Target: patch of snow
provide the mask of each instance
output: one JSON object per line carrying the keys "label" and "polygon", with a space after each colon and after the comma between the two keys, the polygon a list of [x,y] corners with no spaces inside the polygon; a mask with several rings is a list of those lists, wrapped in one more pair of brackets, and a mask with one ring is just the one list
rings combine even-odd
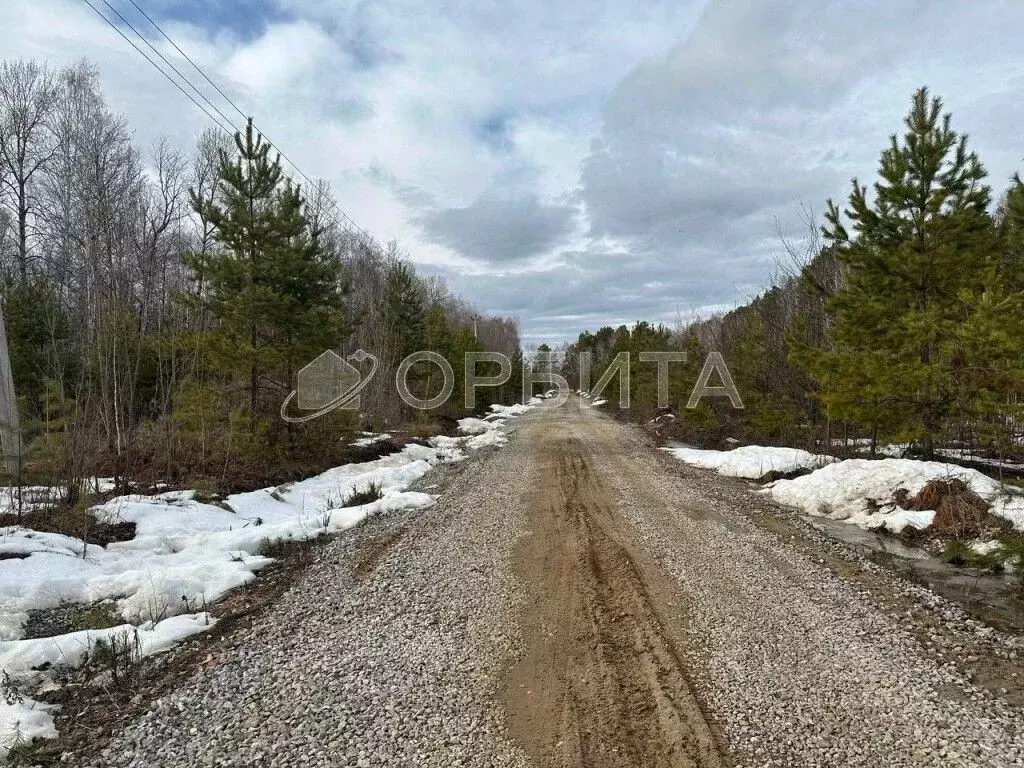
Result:
{"label": "patch of snow", "polygon": [[50,712],[54,707],[34,700],[28,697],[23,697],[22,701],[10,704],[0,699],[0,760],[6,760],[10,750],[20,743],[26,743],[38,738],[45,739],[56,738],[57,734],[53,718]]}
{"label": "patch of snow", "polygon": [[910,443],[898,443],[894,444],[888,444],[877,448],[877,453],[883,456],[894,458],[904,458],[907,452],[911,448]]}
{"label": "patch of snow", "polygon": [[[134,494],[114,498],[92,509],[99,520],[136,523],[135,538],[102,547],[68,536],[16,527],[0,528],[0,554],[14,556],[0,560],[0,667],[17,680],[38,683],[37,666],[81,664],[95,642],[136,630],[142,655],[159,653],[183,638],[213,626],[208,614],[195,611],[248,581],[273,560],[259,554],[264,541],[304,539],[349,528],[370,515],[433,505],[435,496],[407,489],[437,463],[465,460],[468,450],[505,445],[504,420],[523,414],[537,403],[491,407],[491,418],[460,420],[461,437],[434,437],[427,446],[410,443],[400,451],[373,461],[343,465],[296,483],[231,495],[218,505],[197,501],[195,491],[173,491],[150,496]],[[119,613],[129,623],[107,630],[77,632],[50,638],[22,640],[29,610],[53,608],[64,602],[88,604],[114,599]],[[55,736],[49,708],[25,696],[21,703],[0,702],[0,760],[16,740]],[[383,497],[357,507],[340,506],[351,496],[372,486],[379,488]],[[389,436],[364,434],[361,444],[367,445]]]}
{"label": "patch of snow", "polygon": [[773,472],[785,474],[805,469],[814,469],[837,460],[833,457],[813,454],[799,449],[781,447],[743,446],[728,451],[706,450],[684,447],[667,447],[663,449],[685,463],[703,468],[715,470],[721,475],[749,479],[759,479]]}
{"label": "patch of snow", "polygon": [[467,435],[475,435],[484,433],[498,428],[505,425],[500,421],[490,421],[473,417],[469,417],[458,420],[458,427],[460,433]]}
{"label": "patch of snow", "polygon": [[908,524],[920,528],[930,525],[934,516],[932,512],[912,512],[898,508],[893,495],[902,488],[910,495],[916,494],[931,480],[959,478],[990,504],[990,513],[1008,520],[1019,530],[1024,530],[1024,495],[975,470],[947,463],[890,458],[880,460],[850,459],[825,466],[807,475],[790,480],[780,480],[763,489],[778,502],[799,508],[810,514],[846,521],[867,529],[885,528],[896,533]]}
{"label": "patch of snow", "polygon": [[[92,509],[103,521],[136,523],[136,537],[100,548],[75,538],[16,527],[0,528],[0,554],[28,554],[28,558],[0,560],[0,639],[18,639],[26,610],[53,608],[64,602],[87,604],[118,597],[118,609],[128,621],[139,622],[194,610],[255,578],[255,573],[272,561],[259,554],[263,541],[310,539],[321,533],[341,531],[376,513],[433,504],[431,496],[406,490],[435,464],[456,456],[458,452],[411,444],[403,450],[374,461],[344,465],[297,483],[228,496],[221,505],[196,501],[194,492],[170,492],[151,496],[131,495],[118,497]],[[348,497],[373,485],[380,489],[384,497],[359,507],[342,507]]]}
{"label": "patch of snow", "polygon": [[[15,640],[22,636],[28,610],[55,608],[63,602],[89,604],[114,598],[124,619],[136,623],[180,613],[190,613],[255,578],[255,573],[273,561],[259,554],[264,541],[309,539],[321,533],[344,530],[373,514],[432,505],[433,496],[407,489],[436,463],[464,459],[465,451],[504,445],[503,421],[467,420],[460,426],[471,434],[464,437],[432,439],[429,446],[413,444],[380,459],[337,467],[303,481],[229,496],[219,504],[199,502],[192,491],[177,491],[148,496],[134,494],[118,497],[92,508],[98,518],[112,522],[135,522],[135,538],[103,547],[88,545],[76,538],[17,527],[0,528],[0,554],[15,556],[0,560],[0,640]],[[383,498],[355,507],[341,506],[354,494],[373,486],[379,488]],[[525,412],[522,406],[496,409],[506,418]]]}
{"label": "patch of snow", "polygon": [[1024,472],[1024,464],[1017,462],[1000,460],[975,454],[968,450],[962,449],[936,449],[936,453],[948,458],[957,459],[995,468],[1007,469],[1019,472]]}
{"label": "patch of snow", "polygon": [[970,543],[970,548],[974,553],[982,556],[991,554],[1001,549],[1002,545],[1000,541],[996,540],[982,541],[978,540]]}
{"label": "patch of snow", "polygon": [[[4,486],[0,488],[0,513],[18,511],[20,494],[20,506],[23,513],[49,507],[61,502],[65,498],[67,489],[63,487],[49,486],[22,486],[21,488]],[[115,484],[112,478],[93,478],[82,479],[79,488],[84,493],[107,493],[115,489]]]}
{"label": "patch of snow", "polygon": [[[38,684],[48,680],[44,668],[81,666],[99,642],[110,643],[112,639],[123,638],[137,646],[140,658],[165,651],[184,638],[209,630],[217,621],[206,613],[171,616],[158,623],[148,622],[137,628],[129,623],[102,630],[85,630],[47,638],[0,642],[0,666],[17,685]],[[0,699],[0,759],[6,759],[8,751],[20,741],[28,742],[35,738],[53,738],[57,736],[51,711],[53,707],[36,701],[22,693],[22,700],[11,703]]]}
{"label": "patch of snow", "polygon": [[375,443],[390,439],[391,435],[387,433],[378,434],[366,432],[362,432],[363,437],[362,437],[349,443],[350,446],[359,448],[371,446]]}
{"label": "patch of snow", "polygon": [[[125,618],[136,622],[189,611],[251,580],[271,560],[259,555],[262,542],[283,539],[301,540],[350,527],[371,514],[432,505],[432,496],[407,489],[436,463],[464,459],[466,450],[504,444],[503,422],[470,419],[468,437],[434,438],[429,446],[409,444],[400,451],[372,461],[344,465],[299,482],[233,495],[216,504],[198,501],[193,491],[176,491],[147,496],[133,494],[115,498],[93,508],[96,517],[113,522],[133,522],[136,527],[135,538],[106,546],[86,545],[78,538],[17,527],[0,528],[0,555],[16,556],[0,560],[0,639],[17,640],[26,610],[53,608],[64,602],[88,604],[115,597]],[[359,507],[342,507],[349,497],[372,486],[379,487],[383,497]],[[509,409],[506,416],[524,412],[520,409]]]}
{"label": "patch of snow", "polygon": [[489,407],[492,412],[487,418],[496,417],[513,417],[525,414],[531,409],[531,405],[517,403],[509,406],[497,404],[493,404]]}

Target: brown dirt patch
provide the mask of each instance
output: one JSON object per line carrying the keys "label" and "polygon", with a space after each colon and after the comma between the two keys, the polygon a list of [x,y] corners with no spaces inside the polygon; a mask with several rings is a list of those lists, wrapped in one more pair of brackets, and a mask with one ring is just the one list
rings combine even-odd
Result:
{"label": "brown dirt patch", "polygon": [[89,509],[82,509],[63,504],[49,508],[25,513],[19,523],[17,515],[8,513],[0,514],[0,527],[20,525],[37,531],[61,534],[85,540],[90,545],[105,546],[113,542],[133,540],[137,525],[133,522],[110,522],[97,519]]}
{"label": "brown dirt patch", "polygon": [[628,537],[606,504],[609,495],[591,470],[589,458],[578,440],[554,437],[539,448],[538,489],[530,509],[531,533],[522,540],[516,554],[517,573],[528,591],[521,620],[525,651],[506,676],[504,694],[512,734],[539,766],[592,766],[596,768],[632,766],[686,768],[729,765],[716,730],[704,713],[686,673],[682,659],[661,622],[644,577],[631,554]]}

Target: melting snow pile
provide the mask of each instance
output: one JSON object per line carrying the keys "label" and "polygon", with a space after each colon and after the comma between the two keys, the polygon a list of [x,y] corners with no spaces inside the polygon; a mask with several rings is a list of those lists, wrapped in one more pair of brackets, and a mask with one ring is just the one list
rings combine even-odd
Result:
{"label": "melting snow pile", "polygon": [[[172,616],[158,623],[146,622],[138,627],[126,624],[102,630],[86,630],[53,637],[0,643],[0,665],[18,685],[50,685],[55,684],[48,672],[35,670],[80,666],[100,643],[129,642],[139,658],[162,652],[183,639],[211,628],[217,622],[206,613]],[[0,701],[0,760],[6,759],[9,750],[20,743],[28,743],[37,738],[53,738],[57,736],[51,712],[54,707],[35,701],[25,694]]]}
{"label": "melting snow pile", "polygon": [[848,522],[866,529],[882,528],[897,533],[908,525],[922,530],[933,523],[935,511],[913,511],[900,508],[895,501],[897,491],[904,489],[910,495],[916,495],[931,480],[960,479],[989,504],[991,513],[1008,520],[1019,530],[1024,530],[1024,496],[978,471],[943,462],[929,462],[906,459],[850,459],[826,466],[802,477],[774,482],[763,490],[779,502],[802,509],[806,513]]}
{"label": "melting snow pile", "polygon": [[[92,509],[98,520],[136,523],[135,538],[101,547],[72,537],[16,527],[0,528],[0,666],[15,681],[28,687],[47,682],[40,666],[79,666],[97,641],[136,631],[142,656],[163,651],[182,638],[209,628],[213,623],[203,608],[229,591],[250,581],[273,560],[260,554],[264,542],[311,539],[321,533],[343,531],[373,514],[432,505],[435,497],[407,489],[437,463],[463,460],[468,450],[505,444],[505,421],[526,412],[531,406],[493,406],[487,419],[464,418],[459,424],[463,437],[434,437],[427,446],[413,444],[377,460],[341,466],[300,482],[229,496],[218,505],[197,501],[194,491],[176,491],[151,496],[131,495],[115,498]],[[56,608],[66,602],[87,605],[110,599],[127,624],[107,630],[77,632],[43,639],[22,640],[29,610]],[[54,736],[53,721],[45,706],[25,696],[12,704],[0,699],[0,760],[17,740]],[[353,495],[373,487],[380,489],[381,498],[358,506],[344,506]],[[369,445],[382,436],[363,436]]]}
{"label": "melting snow pile", "polygon": [[352,441],[349,445],[358,448],[368,447],[378,442],[382,442],[391,438],[391,434],[385,433],[378,434],[371,432],[361,432],[362,437]]}
{"label": "melting snow pile", "polygon": [[720,475],[757,480],[772,474],[788,474],[800,470],[815,469],[834,461],[833,457],[813,454],[799,449],[780,447],[745,446],[727,451],[706,450],[684,447],[671,447],[663,449],[685,463],[702,468],[716,470]]}

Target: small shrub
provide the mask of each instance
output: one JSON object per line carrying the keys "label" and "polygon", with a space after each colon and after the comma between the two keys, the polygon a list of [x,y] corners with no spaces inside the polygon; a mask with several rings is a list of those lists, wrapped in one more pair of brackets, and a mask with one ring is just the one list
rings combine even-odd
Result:
{"label": "small shrub", "polygon": [[86,667],[99,671],[108,671],[111,676],[111,682],[116,686],[133,679],[141,656],[141,643],[137,632],[133,629],[113,634],[109,638],[96,640],[92,648]]}
{"label": "small shrub", "polygon": [[95,630],[106,629],[123,623],[113,603],[100,603],[91,607],[80,610],[73,618],[74,629],[71,631],[80,630]]}
{"label": "small shrub", "polygon": [[371,483],[364,488],[356,488],[342,503],[342,507],[355,507],[370,503],[383,497],[382,490],[380,484],[376,483]]}
{"label": "small shrub", "polygon": [[23,766],[34,766],[39,764],[38,757],[46,742],[42,739],[35,738],[30,740],[24,737],[19,723],[15,723],[14,730],[7,740],[8,753],[6,761],[8,765]]}
{"label": "small shrub", "polygon": [[936,512],[933,528],[938,534],[958,538],[970,538],[978,536],[989,521],[989,505],[961,479],[954,478],[947,480],[930,480],[915,497],[904,495],[896,500],[905,508],[911,510],[932,510]]}
{"label": "small shrub", "polygon": [[947,542],[942,553],[942,560],[953,565],[960,566],[967,565],[972,553],[968,545],[960,540],[954,539]]}
{"label": "small shrub", "polygon": [[965,541],[953,539],[947,542],[942,552],[941,559],[955,566],[974,568],[994,573],[1001,573],[1005,568],[1009,553],[1005,544],[991,552],[982,554],[975,551]]}
{"label": "small shrub", "polygon": [[258,555],[275,559],[281,559],[291,554],[305,544],[292,538],[279,538],[273,539],[265,538],[261,540]]}

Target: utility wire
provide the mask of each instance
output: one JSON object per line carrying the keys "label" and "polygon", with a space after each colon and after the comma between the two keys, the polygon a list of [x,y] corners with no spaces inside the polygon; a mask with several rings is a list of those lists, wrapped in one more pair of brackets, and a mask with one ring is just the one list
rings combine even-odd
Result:
{"label": "utility wire", "polygon": [[232,121],[201,91],[186,77],[181,73],[173,63],[166,58],[163,53],[129,21],[107,0],[101,0],[106,7],[126,26],[151,50],[187,85],[213,110],[233,129],[232,133],[238,130]]}
{"label": "utility wire", "polygon": [[[83,0],[86,4],[208,117],[220,129],[230,135],[238,131],[233,122],[214,104],[128,20],[106,0],[101,1],[139,38],[231,128],[228,129],[147,54],[89,0]],[[128,0],[140,13],[209,84],[246,120],[250,119],[238,106],[175,42],[145,10],[134,0]],[[371,248],[383,253],[383,249],[373,236],[343,211],[335,200],[329,197],[328,203],[344,220],[349,228],[356,231]],[[311,189],[316,189],[316,182],[310,177],[276,145],[264,132],[260,131],[267,142],[309,185]],[[253,122],[253,127],[258,130],[257,126]]]}
{"label": "utility wire", "polygon": [[141,49],[111,21],[89,0],[83,1],[105,22],[167,79],[207,116],[215,124],[226,133],[232,132],[227,129],[200,103]]}
{"label": "utility wire", "polygon": [[244,120],[248,117],[237,105],[178,45],[146,11],[134,0],[129,0],[139,13],[159,32],[162,37],[170,43],[173,47],[206,81],[211,86],[216,90],[218,94],[234,108]]}
{"label": "utility wire", "polygon": [[[245,121],[250,118],[206,73],[135,0],[128,0],[131,4],[158,32],[198,73]],[[331,203],[336,212],[374,248],[383,251],[371,234],[360,226],[338,206],[332,198]],[[316,187],[316,182],[303,171],[283,150],[276,146],[265,132],[260,131],[267,142],[307,183],[312,190]],[[163,55],[120,14],[115,9],[115,13],[165,61]],[[198,89],[168,61],[169,66],[198,93]],[[223,113],[211,104],[218,114],[224,117]],[[204,101],[210,102],[204,95],[200,93]],[[259,131],[258,127],[253,121],[253,127]],[[110,7],[107,0],[102,1]]]}

